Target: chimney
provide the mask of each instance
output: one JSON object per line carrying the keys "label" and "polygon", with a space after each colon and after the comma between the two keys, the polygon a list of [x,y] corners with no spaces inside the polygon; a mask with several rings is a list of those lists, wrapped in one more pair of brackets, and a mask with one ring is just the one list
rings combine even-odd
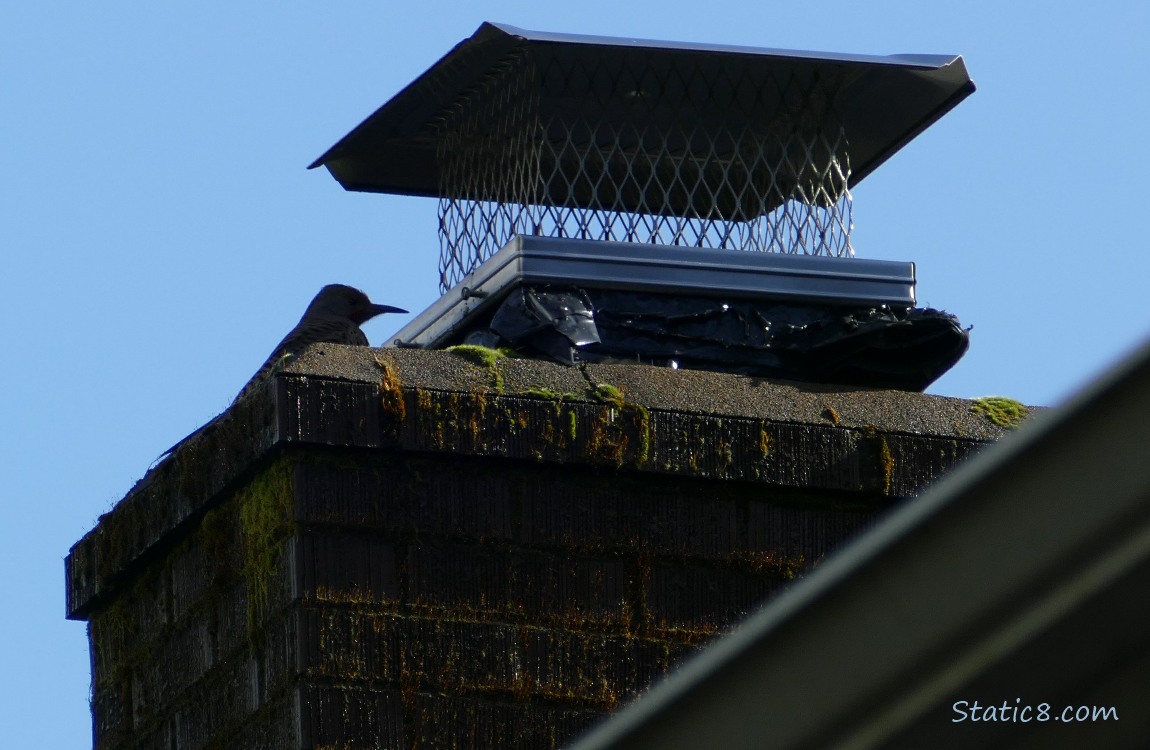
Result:
{"label": "chimney", "polygon": [[914,265],[852,258],[850,187],[972,90],[960,57],[874,58],[543,34],[485,24],[317,161],[351,189],[426,195],[439,198],[443,295],[382,348],[313,344],[144,477],[66,558],[68,617],[89,622],[95,749],[558,747],[644,689],[873,521],[1011,427],[1000,402],[972,402],[918,393],[960,357],[968,340],[952,315],[914,308]]}
{"label": "chimney", "polygon": [[394,336],[393,346],[439,348],[461,343],[505,348],[566,363],[628,361],[818,382],[922,390],[963,356],[969,341],[954,315],[915,307],[914,263],[854,258],[851,188],[975,89],[959,56],[878,57],[659,42],[534,32],[486,23],[312,164],[325,167],[347,189],[438,197],[442,297]]}

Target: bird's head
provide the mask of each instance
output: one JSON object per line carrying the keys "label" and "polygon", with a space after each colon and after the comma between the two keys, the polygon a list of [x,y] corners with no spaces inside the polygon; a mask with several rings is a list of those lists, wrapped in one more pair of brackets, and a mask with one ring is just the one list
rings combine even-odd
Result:
{"label": "bird's head", "polygon": [[340,284],[331,284],[322,288],[307,308],[305,317],[324,317],[346,319],[360,325],[378,315],[385,313],[407,313],[404,309],[388,305],[375,304],[361,291],[352,287]]}

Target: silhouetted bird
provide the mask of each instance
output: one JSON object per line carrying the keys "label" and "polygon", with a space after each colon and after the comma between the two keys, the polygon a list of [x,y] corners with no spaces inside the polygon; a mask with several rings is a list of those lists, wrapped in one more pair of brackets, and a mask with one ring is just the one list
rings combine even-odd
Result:
{"label": "silhouetted bird", "polygon": [[[362,292],[347,285],[333,284],[322,288],[309,305],[298,323],[276,347],[264,363],[234,398],[233,404],[250,394],[287,358],[296,354],[310,343],[334,343],[366,346],[369,342],[359,326],[377,315],[390,312],[403,313],[408,311],[392,306],[375,304]],[[193,439],[212,430],[218,421],[216,417],[164,452],[157,460],[162,459]]]}
{"label": "silhouetted bird", "polygon": [[369,342],[359,326],[372,318],[384,313],[406,313],[407,311],[397,307],[372,303],[366,294],[352,287],[339,284],[332,284],[322,288],[309,305],[298,323],[277,346],[268,358],[236,396],[236,401],[248,395],[285,357],[296,354],[308,344],[319,343],[334,343],[366,346]]}

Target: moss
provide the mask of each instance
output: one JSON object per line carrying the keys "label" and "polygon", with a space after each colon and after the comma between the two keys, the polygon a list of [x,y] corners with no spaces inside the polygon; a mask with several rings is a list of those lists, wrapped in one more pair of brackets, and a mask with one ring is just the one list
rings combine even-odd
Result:
{"label": "moss", "polygon": [[414,420],[417,431],[428,430],[430,437],[435,445],[440,447],[444,445],[445,432],[443,400],[429,390],[415,387],[414,391],[417,413]]}
{"label": "moss", "polygon": [[[523,396],[548,400],[554,402],[557,417],[565,422],[565,430],[560,435],[565,439],[565,443],[561,440],[559,445],[574,445],[578,434],[578,416],[576,411],[565,403],[571,401],[577,401],[582,398],[581,394],[570,392],[561,393],[542,387],[532,387],[523,392]],[[553,442],[556,433],[552,425],[547,425],[545,429],[549,442]]]}
{"label": "moss", "polygon": [[488,397],[484,392],[470,394],[470,402],[466,411],[467,418],[466,422],[468,433],[474,446],[483,447],[484,428],[487,423],[486,418],[488,403]]}
{"label": "moss", "polygon": [[510,354],[508,349],[495,349],[477,345],[461,344],[449,347],[445,350],[454,354],[478,366],[487,368],[492,378],[492,387],[498,392],[503,392],[504,382],[502,376],[497,367],[499,360],[507,358]]}
{"label": "moss", "polygon": [[650,455],[650,442],[651,438],[650,417],[648,409],[643,406],[635,404],[629,404],[626,406],[632,410],[632,417],[640,438],[639,450],[635,460],[636,466],[643,466],[648,462]]}
{"label": "moss", "polygon": [[282,578],[282,572],[279,568],[284,541],[295,529],[292,505],[292,465],[287,459],[280,459],[255,476],[238,492],[237,501],[243,547],[243,576],[248,590],[248,636],[254,635],[259,622],[270,606],[271,582]]}
{"label": "moss", "polygon": [[[650,414],[646,407],[626,401],[620,388],[607,383],[593,383],[585,367],[581,371],[587,383],[586,396],[605,405],[594,423],[586,444],[586,454],[589,458],[605,461],[620,467],[630,458],[634,466],[641,467],[649,461],[651,439]],[[574,442],[577,431],[577,418],[574,411],[569,411],[568,429],[570,440]]]}
{"label": "moss", "polygon": [[393,362],[388,359],[383,359],[377,356],[375,360],[376,365],[382,370],[382,377],[380,383],[380,396],[383,412],[392,418],[392,430],[394,435],[398,435],[402,424],[406,417],[406,402],[404,397],[402,383]]}
{"label": "moss", "polygon": [[595,421],[587,446],[587,450],[591,457],[601,459],[620,467],[627,462],[628,455],[632,457],[632,462],[637,468],[645,465],[649,461],[651,436],[649,411],[644,406],[625,402],[617,403],[612,400]]}
{"label": "moss", "polygon": [[765,429],[765,425],[760,427],[759,444],[759,449],[761,457],[764,458],[768,457],[774,449],[774,439],[770,433]]}
{"label": "moss", "polygon": [[623,465],[630,440],[626,433],[620,430],[612,429],[613,425],[606,419],[600,419],[595,424],[588,442],[588,451],[592,456],[613,464],[618,468]]}
{"label": "moss", "polygon": [[469,344],[461,344],[449,347],[445,350],[477,365],[487,367],[493,367],[501,359],[507,356],[504,350]]}
{"label": "moss", "polygon": [[992,396],[975,399],[971,406],[972,411],[985,417],[998,426],[1010,429],[1016,428],[1028,415],[1028,408],[1020,402],[1006,397]]}
{"label": "moss", "polygon": [[893,480],[896,463],[894,455],[886,438],[872,425],[868,425],[863,429],[867,440],[871,441],[876,445],[878,466],[881,478],[881,489],[883,494],[889,495],[893,487]]}
{"label": "moss", "polygon": [[626,405],[621,392],[617,387],[606,383],[599,383],[589,389],[590,395],[597,400],[614,406],[622,410]]}
{"label": "moss", "polygon": [[734,453],[732,445],[726,440],[719,436],[716,440],[717,467],[721,474],[725,474],[730,468],[734,461]]}
{"label": "moss", "polygon": [[889,444],[885,438],[880,436],[879,454],[880,468],[882,472],[883,480],[883,493],[889,495],[892,489],[895,464],[895,460]]}

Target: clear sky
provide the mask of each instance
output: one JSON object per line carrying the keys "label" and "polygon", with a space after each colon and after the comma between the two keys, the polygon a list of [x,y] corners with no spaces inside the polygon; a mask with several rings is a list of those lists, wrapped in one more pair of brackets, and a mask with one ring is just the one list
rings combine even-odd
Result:
{"label": "clear sky", "polygon": [[[377,300],[419,312],[438,296],[435,201],[344,192],[328,174],[305,166],[487,19],[539,30],[854,53],[962,53],[980,90],[856,187],[853,244],[859,257],[916,261],[920,303],[952,312],[973,329],[970,353],[930,391],[953,396],[1007,395],[1032,404],[1055,404],[1140,341],[1147,331],[1150,264],[1145,197],[1150,5],[1143,0],[1080,2],[937,2],[596,0],[544,3],[449,1],[254,4],[210,1],[193,3],[13,2],[0,11],[0,314],[8,337],[2,360],[0,575],[4,576],[0,621],[0,722],[6,747],[75,748],[90,746],[89,663],[84,623],[64,621],[63,559],[69,549],[131,486],[160,452],[224,408],[322,284],[337,281],[359,286]],[[386,316],[365,327],[373,343],[385,341],[408,317]]]}

